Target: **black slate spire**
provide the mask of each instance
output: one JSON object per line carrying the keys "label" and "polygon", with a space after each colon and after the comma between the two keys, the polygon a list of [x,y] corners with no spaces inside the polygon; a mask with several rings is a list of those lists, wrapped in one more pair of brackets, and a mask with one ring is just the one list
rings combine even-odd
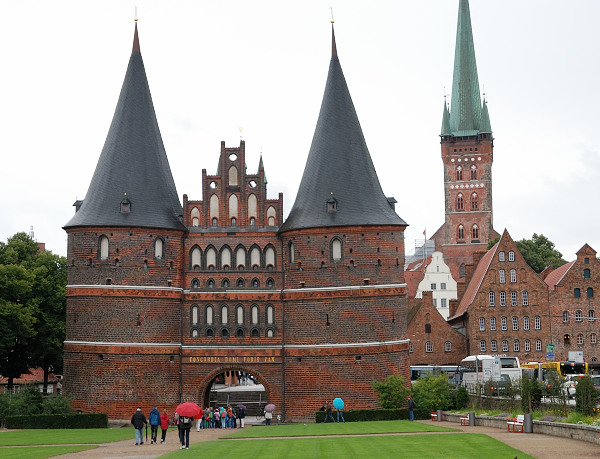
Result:
{"label": "black slate spire", "polygon": [[181,217],[182,209],[171,172],[157,121],[141,54],[136,22],[132,52],[118,102],[106,140],[86,196],[75,215],[64,228],[88,226],[121,226],[185,230]]}
{"label": "black slate spire", "polygon": [[289,216],[280,229],[279,233],[296,229],[332,226],[367,225],[407,225],[394,211],[381,189],[338,58],[334,32],[332,27],[332,53],[323,101],[301,183],[293,206]]}

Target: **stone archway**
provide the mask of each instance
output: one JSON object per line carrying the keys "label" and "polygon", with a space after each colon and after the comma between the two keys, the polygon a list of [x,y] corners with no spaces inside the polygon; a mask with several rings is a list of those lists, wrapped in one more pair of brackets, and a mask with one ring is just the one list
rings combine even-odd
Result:
{"label": "stone archway", "polygon": [[[255,415],[259,413],[269,401],[273,399],[273,392],[272,383],[267,380],[266,375],[255,368],[251,368],[243,365],[234,365],[228,364],[214,369],[209,373],[199,382],[197,399],[201,401],[203,408],[210,406],[214,407],[215,399],[211,400],[211,390],[217,377],[227,372],[239,372],[254,376],[260,383],[261,388],[257,385],[255,390],[246,386],[242,391],[240,386],[231,386],[228,390],[224,390],[227,394],[227,404],[235,406],[239,403],[247,405],[247,415]],[[221,406],[226,403],[221,403],[226,399],[219,399],[217,404]]]}

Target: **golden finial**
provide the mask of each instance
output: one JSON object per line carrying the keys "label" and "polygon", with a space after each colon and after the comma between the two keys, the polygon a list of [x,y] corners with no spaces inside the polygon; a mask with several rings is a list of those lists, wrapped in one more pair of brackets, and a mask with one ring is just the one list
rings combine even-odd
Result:
{"label": "golden finial", "polygon": [[138,22],[137,7],[136,5],[135,8],[135,14],[134,21],[137,22]]}
{"label": "golden finial", "polygon": [[333,25],[334,21],[333,14],[333,10],[332,6],[330,6],[331,14],[331,22]]}

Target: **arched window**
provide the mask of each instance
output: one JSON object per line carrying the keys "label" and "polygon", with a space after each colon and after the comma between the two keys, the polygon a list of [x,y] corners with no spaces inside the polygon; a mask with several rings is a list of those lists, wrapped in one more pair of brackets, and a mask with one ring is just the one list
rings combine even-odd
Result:
{"label": "arched window", "polygon": [[230,284],[230,283],[229,279],[226,278],[222,280],[222,288],[229,288]]}
{"label": "arched window", "polygon": [[266,282],[266,286],[269,290],[270,289],[274,288],[274,280],[271,278],[267,278]]}
{"label": "arched window", "polygon": [[520,345],[519,340],[514,340],[513,345],[513,351],[515,352],[519,352],[520,350]]}
{"label": "arched window", "polygon": [[236,167],[232,165],[229,169],[229,185],[232,186],[237,186],[238,184],[238,172]]}
{"label": "arched window", "polygon": [[457,194],[456,205],[457,210],[462,210],[464,207],[464,199],[462,193]]}
{"label": "arched window", "polygon": [[266,337],[270,338],[274,337],[274,333],[273,329],[269,328],[270,329],[267,329],[266,333]]}
{"label": "arched window", "polygon": [[511,269],[510,272],[510,282],[512,283],[516,283],[517,281],[517,274],[515,269]]}
{"label": "arched window", "polygon": [[504,352],[508,352],[508,340],[503,340],[502,343],[502,351]]}
{"label": "arched window", "polygon": [[528,292],[529,291],[526,290],[522,291],[522,304],[523,306],[527,306],[528,304]]}
{"label": "arched window", "polygon": [[202,254],[200,249],[198,246],[194,246],[191,252],[191,258],[190,256],[191,262],[190,262],[192,270],[197,270],[201,268],[201,258]]}
{"label": "arched window", "polygon": [[481,340],[480,343],[480,353],[485,354],[486,350],[486,342],[485,340]]}
{"label": "arched window", "polygon": [[523,330],[529,330],[530,328],[530,321],[528,316],[524,316],[526,317],[523,317]]}
{"label": "arched window", "polygon": [[237,329],[236,333],[236,337],[241,338],[245,337],[244,336],[244,330],[240,328],[241,329]]}
{"label": "arched window", "polygon": [[258,216],[257,208],[258,209],[257,203],[257,199],[255,194],[250,194],[248,198],[248,217],[250,220],[250,225],[254,225],[255,221]]}
{"label": "arched window", "polygon": [[191,321],[192,325],[197,325],[198,323],[198,306],[196,305],[192,305],[191,310]]}
{"label": "arched window", "polygon": [[197,329],[195,328],[194,327],[191,331],[191,337],[194,338],[198,337],[199,334]]}
{"label": "arched window", "polygon": [[490,345],[492,353],[493,352],[497,352],[497,341],[495,340],[491,340],[491,345]]}
{"label": "arched window", "polygon": [[266,314],[266,323],[270,325],[274,323],[274,309],[272,305],[267,305]]}
{"label": "arched window", "polygon": [[102,260],[107,260],[109,255],[109,241],[108,237],[104,235],[100,237],[99,242],[99,249],[100,257],[98,257]]}
{"label": "arched window", "polygon": [[512,330],[514,331],[518,331],[519,327],[518,323],[518,318],[517,316],[513,316],[512,319]]}
{"label": "arched window", "polygon": [[574,288],[574,296],[575,298],[579,298],[581,296],[580,293],[580,288]]}
{"label": "arched window", "polygon": [[463,171],[461,166],[458,166],[456,169],[456,180],[458,181],[462,181],[463,179]]}
{"label": "arched window", "polygon": [[470,176],[471,180],[477,180],[477,167],[474,165],[472,165],[470,169]]}
{"label": "arched window", "polygon": [[495,306],[495,292],[491,291],[489,293],[489,306]]}
{"label": "arched window", "polygon": [[213,222],[213,226],[216,226],[215,221],[216,219],[218,222],[219,214],[219,199],[217,195],[216,194],[212,194],[209,201],[210,213],[209,211],[210,216],[210,220]]}
{"label": "arched window", "polygon": [[214,317],[214,311],[213,306],[209,305],[206,308],[206,325],[213,325]]}
{"label": "arched window", "polygon": [[272,206],[270,206],[267,211],[267,215],[268,225],[271,226],[275,226],[276,224],[276,218],[277,214],[275,208]]}
{"label": "arched window", "polygon": [[240,278],[237,281],[236,286],[237,284],[237,288],[244,288],[245,284],[244,279]]}
{"label": "arched window", "polygon": [[215,287],[215,283],[214,279],[208,279],[207,282],[207,286],[209,289],[213,289]]}
{"label": "arched window", "polygon": [[462,224],[458,226],[457,236],[458,240],[464,240],[464,227]]}
{"label": "arched window", "polygon": [[471,209],[473,210],[477,210],[478,208],[478,197],[477,193],[473,193],[471,196]]}
{"label": "arched window", "polygon": [[259,310],[258,306],[254,305],[253,305],[251,309],[251,324],[255,325],[259,323]]}
{"label": "arched window", "polygon": [[[238,199],[236,195],[232,193],[229,198],[229,216],[230,220],[237,219],[238,215]],[[235,226],[234,222],[232,225]]]}
{"label": "arched window", "polygon": [[530,352],[531,350],[531,341],[528,339],[527,338],[524,342],[524,351],[526,352]]}
{"label": "arched window", "polygon": [[260,282],[257,278],[253,278],[251,282],[252,288],[259,288],[260,286]]}
{"label": "arched window", "polygon": [[252,329],[251,333],[251,337],[255,338],[256,336],[256,338],[260,336],[259,333],[258,329],[254,328],[256,329]]}
{"label": "arched window", "polygon": [[243,246],[239,246],[236,251],[236,265],[238,270],[242,270],[245,269],[246,265],[246,254],[245,250]]}
{"label": "arched window", "polygon": [[200,217],[200,213],[198,208],[196,207],[194,207],[191,212],[190,217],[191,215],[192,226],[196,226],[195,227],[199,226]]}
{"label": "arched window", "polygon": [[541,320],[540,316],[535,316],[534,319],[534,329],[537,330],[541,330]]}
{"label": "arched window", "polygon": [[588,268],[584,269],[584,278],[589,279],[590,277],[590,269],[586,269]]}
{"label": "arched window", "polygon": [[206,251],[206,268],[209,270],[214,270],[216,269],[217,261],[217,253],[214,247],[209,247]]}
{"label": "arched window", "polygon": [[332,239],[331,244],[331,257],[334,262],[340,261],[342,258],[342,243],[340,239],[336,237]]}
{"label": "arched window", "polygon": [[260,261],[261,255],[260,257],[260,252],[259,248],[255,247],[251,249],[250,255],[250,259],[251,267],[255,270],[259,268],[261,264]]}
{"label": "arched window", "polygon": [[539,339],[537,339],[535,343],[536,352],[537,351],[541,351],[542,349],[542,341]]}
{"label": "arched window", "polygon": [[232,254],[231,250],[228,246],[224,246],[221,250],[221,269],[223,270],[227,270],[231,269],[232,259]]}
{"label": "arched window", "polygon": [[477,225],[475,223],[472,228],[472,239],[474,240],[478,240],[479,238],[479,230]]}
{"label": "arched window", "polygon": [[265,253],[265,264],[267,269],[274,269],[275,265],[275,251],[273,247],[270,246],[266,248]]}
{"label": "arched window", "polygon": [[583,345],[584,343],[584,339],[583,334],[579,333],[578,335],[577,333],[577,344],[579,345]]}
{"label": "arched window", "polygon": [[238,305],[236,309],[236,320],[238,325],[243,325],[244,321],[244,309],[242,305]]}
{"label": "arched window", "polygon": [[221,305],[221,324],[224,325],[228,324],[228,307],[225,305]]}
{"label": "arched window", "polygon": [[164,242],[162,238],[158,237],[155,241],[154,248],[154,255],[156,259],[163,259],[164,257]]}
{"label": "arched window", "polygon": [[290,240],[288,244],[289,253],[289,257],[290,263],[291,264],[295,263],[295,246],[294,242]]}
{"label": "arched window", "polygon": [[504,269],[500,269],[499,272],[499,283],[504,284],[505,282],[505,271]]}
{"label": "arched window", "polygon": [[593,289],[592,287],[588,287],[587,290],[587,296],[588,298],[592,298],[593,296]]}
{"label": "arched window", "polygon": [[195,277],[192,281],[191,286],[192,289],[196,289],[199,288],[199,280],[196,278]]}

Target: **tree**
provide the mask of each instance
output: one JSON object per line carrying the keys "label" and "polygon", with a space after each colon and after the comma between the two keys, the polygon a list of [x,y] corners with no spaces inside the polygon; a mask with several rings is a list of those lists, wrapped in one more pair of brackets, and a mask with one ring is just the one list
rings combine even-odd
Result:
{"label": "tree", "polygon": [[376,392],[379,399],[379,405],[385,409],[397,409],[405,406],[407,398],[410,393],[410,388],[407,387],[405,383],[404,377],[394,373],[382,381],[372,381],[372,387]]}
{"label": "tree", "polygon": [[580,377],[576,389],[575,399],[576,401],[576,411],[586,416],[593,416],[595,407],[598,400],[598,393],[594,386],[592,379],[588,376]]}
{"label": "tree", "polygon": [[434,375],[418,380],[413,387],[413,391],[415,402],[421,411],[427,412],[432,411],[449,409],[452,405],[454,401],[447,374],[441,374],[439,375]]}
{"label": "tree", "polygon": [[47,389],[48,372],[62,368],[62,347],[65,337],[66,281],[66,260],[48,251],[40,251],[38,244],[25,233],[17,233],[5,243],[0,242],[0,373],[9,378],[9,388],[12,388],[13,379],[29,372],[31,367],[41,367],[44,371],[44,394]]}
{"label": "tree", "polygon": [[[555,249],[555,244],[543,235],[534,233],[531,239],[523,239],[519,241],[515,241],[516,246],[528,265],[536,272],[539,273],[549,266],[556,268],[565,264],[566,262],[559,251]],[[488,250],[492,248],[499,240],[499,237],[488,243]]]}

